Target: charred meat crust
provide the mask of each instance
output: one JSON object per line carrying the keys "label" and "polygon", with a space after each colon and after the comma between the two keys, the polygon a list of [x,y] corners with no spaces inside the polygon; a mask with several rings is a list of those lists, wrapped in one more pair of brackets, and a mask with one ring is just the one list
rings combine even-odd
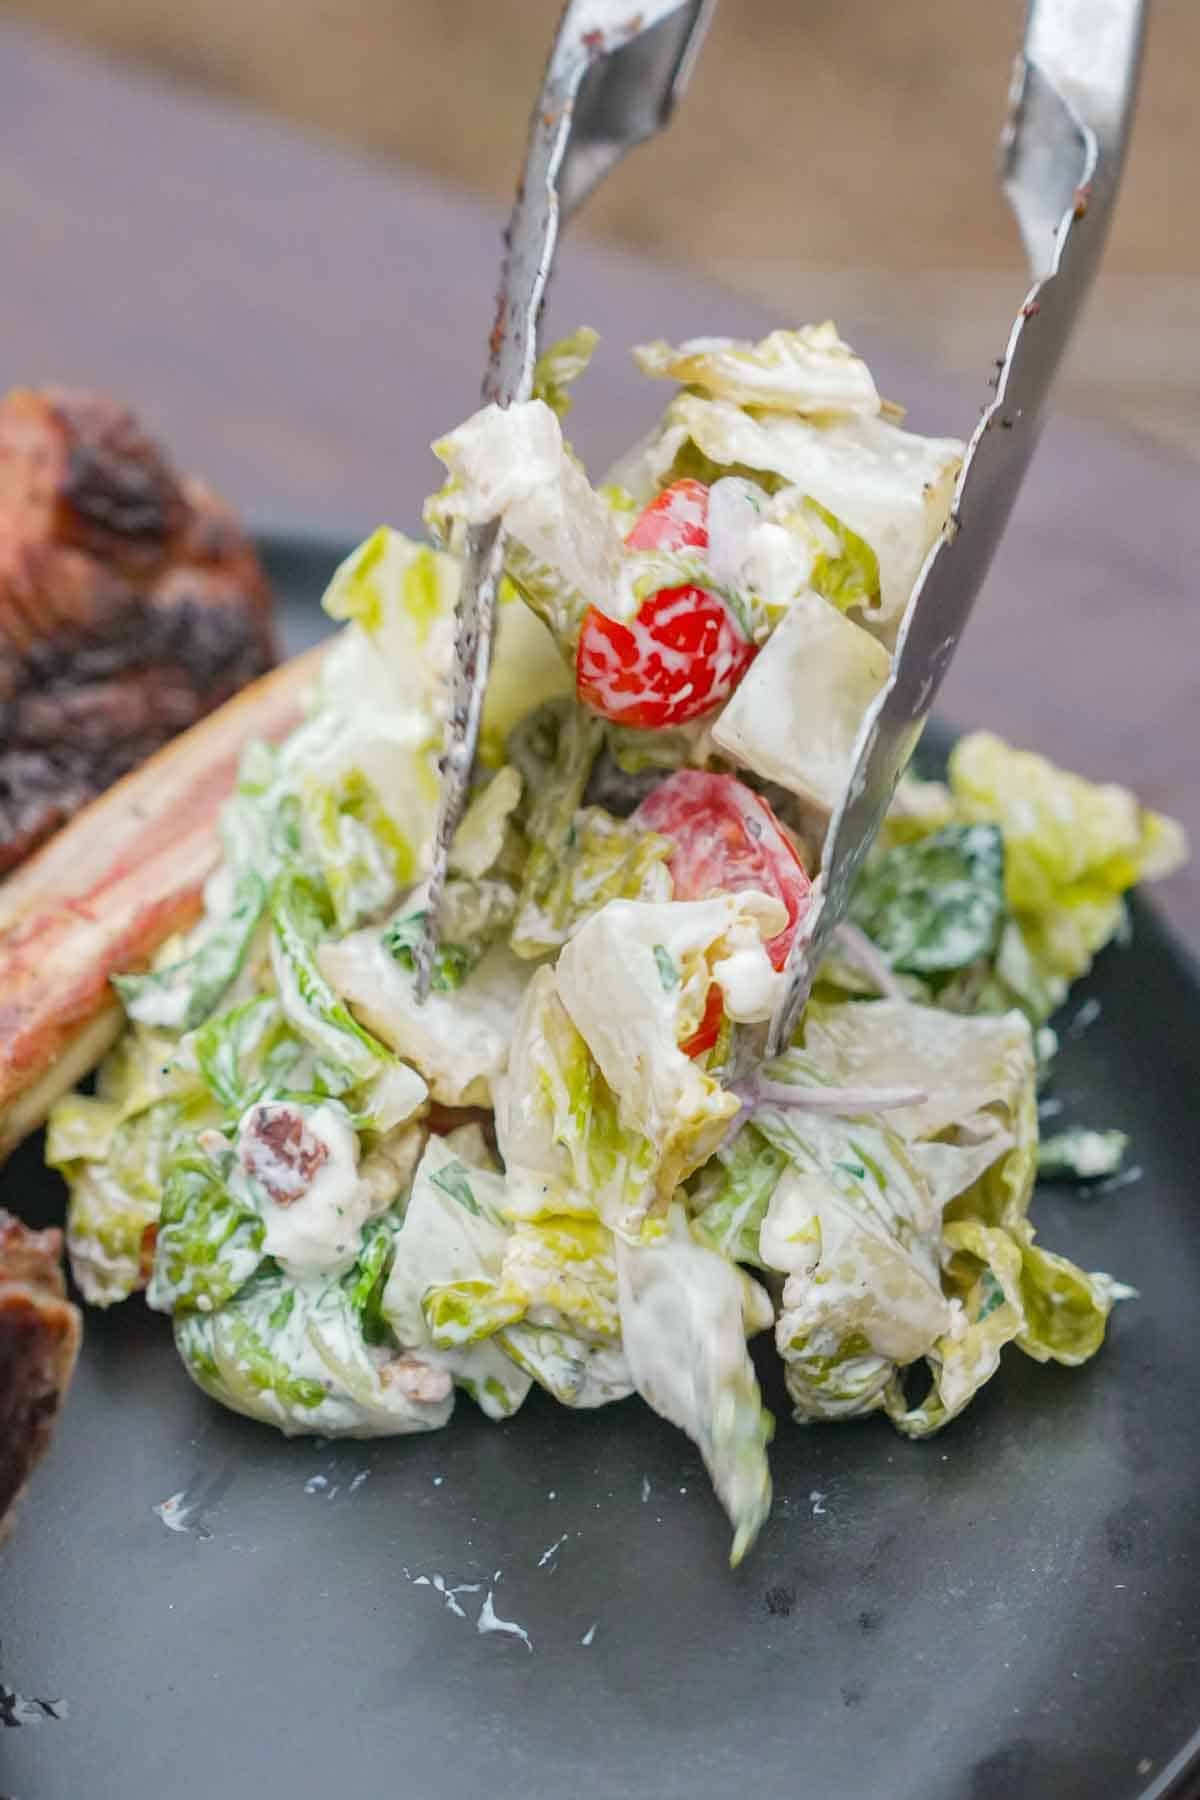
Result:
{"label": "charred meat crust", "polygon": [[58,1410],[69,1386],[80,1343],[81,1325],[78,1309],[67,1300],[61,1264],[62,1234],[59,1230],[31,1231],[9,1214],[0,1210],[0,1521],[10,1508],[48,1444]]}
{"label": "charred meat crust", "polygon": [[17,864],[85,803],[270,666],[274,660],[270,594],[259,561],[232,514],[197,481],[180,481],[128,412],[102,396],[18,390],[0,405],[0,873]]}

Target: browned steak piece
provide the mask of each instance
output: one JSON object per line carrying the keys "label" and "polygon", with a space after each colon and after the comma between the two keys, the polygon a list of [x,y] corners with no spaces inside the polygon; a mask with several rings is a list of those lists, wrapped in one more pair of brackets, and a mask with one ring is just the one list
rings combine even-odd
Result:
{"label": "browned steak piece", "polygon": [[270,594],[259,561],[233,515],[199,483],[178,478],[129,413],[101,395],[17,389],[0,406],[0,873],[16,864],[90,799],[271,665],[274,657]]}
{"label": "browned steak piece", "polygon": [[31,1231],[6,1212],[0,1210],[0,1522],[48,1445],[57,1412],[68,1388],[78,1351],[82,1327],[78,1309],[67,1300],[61,1264],[62,1234],[59,1230]]}

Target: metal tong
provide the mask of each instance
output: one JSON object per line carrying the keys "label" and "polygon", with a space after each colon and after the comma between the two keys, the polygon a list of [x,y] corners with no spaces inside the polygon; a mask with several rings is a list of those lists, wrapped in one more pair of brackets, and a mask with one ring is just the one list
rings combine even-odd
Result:
{"label": "metal tong", "polygon": [[[917,580],[898,639],[889,679],[861,723],[848,787],[825,835],[820,876],[789,958],[782,998],[769,1025],[739,1028],[730,1073],[736,1080],[788,1045],[831,935],[843,919],[854,882],[921,732],[969,616],[1039,437],[1047,395],[1097,268],[1111,218],[1131,123],[1144,31],[1146,0],[1029,0],[1023,50],[1017,58],[1001,146],[1001,179],[1024,241],[1032,281],[993,377],[994,392],[967,446],[948,522]],[[662,0],[621,21],[628,0],[571,0],[561,22],[533,118],[525,169],[510,224],[482,399],[503,405],[530,398],[539,320],[560,226],[624,153],[665,126],[686,82],[716,0]],[[494,523],[471,530],[461,595],[435,850],[423,940],[417,954],[418,993],[428,993],[449,849],[466,803],[488,670],[503,543]]]}

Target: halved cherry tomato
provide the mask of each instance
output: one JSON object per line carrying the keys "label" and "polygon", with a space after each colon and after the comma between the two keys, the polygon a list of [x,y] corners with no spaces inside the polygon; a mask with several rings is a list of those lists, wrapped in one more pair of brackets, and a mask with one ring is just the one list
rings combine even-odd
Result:
{"label": "halved cherry tomato", "polygon": [[672,775],[650,793],[633,814],[631,823],[672,839],[676,846],[668,863],[677,899],[701,899],[717,893],[755,889],[779,899],[788,911],[787,926],[765,946],[776,970],[784,966],[798,923],[807,909],[811,884],[798,855],[766,800],[733,776],[685,768]]}
{"label": "halved cherry tomato", "polygon": [[714,1046],[720,1033],[724,1013],[723,994],[718,982],[711,981],[707,991],[705,1009],[695,1033],[678,1046],[685,1055],[694,1058],[705,1053]]}
{"label": "halved cherry tomato", "polygon": [[[765,946],[775,969],[783,969],[797,927],[808,906],[811,885],[803,864],[766,800],[732,776],[682,768],[651,792],[632,815],[631,823],[674,840],[675,848],[668,862],[676,899],[702,899],[716,893],[757,889],[781,900],[789,919],[784,929]],[[711,982],[699,1028],[680,1048],[694,1058],[714,1046],[721,1028],[724,1001],[718,983]]]}
{"label": "halved cherry tomato", "polygon": [[[576,658],[578,699],[607,719],[648,730],[679,725],[703,716],[729,697],[758,649],[741,631],[727,604],[717,596],[693,584],[659,590],[646,599],[631,622],[617,621],[593,606],[584,617]],[[625,539],[629,548],[674,550],[708,547],[708,488],[697,480],[683,480],[667,488],[641,515]]]}

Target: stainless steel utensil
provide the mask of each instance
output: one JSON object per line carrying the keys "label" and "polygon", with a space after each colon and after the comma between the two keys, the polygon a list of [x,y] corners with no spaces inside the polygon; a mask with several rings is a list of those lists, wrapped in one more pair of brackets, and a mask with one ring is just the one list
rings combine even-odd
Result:
{"label": "stainless steel utensil", "polygon": [[[537,347],[537,328],[561,226],[624,154],[663,128],[682,92],[716,0],[654,0],[635,11],[632,0],[570,0],[560,24],[532,118],[525,165],[509,225],[482,392],[484,403],[508,404],[530,398]],[[438,936],[438,914],[452,841],[463,812],[475,754],[491,654],[496,597],[502,562],[502,539],[496,521],[469,530],[466,567],[457,612],[456,641],[434,851],[423,935],[416,954],[417,995],[427,997]]]}
{"label": "stainless steel utensil", "polygon": [[[947,526],[929,554],[909,604],[888,681],[862,722],[847,791],[828,828],[813,902],[793,944],[783,999],[768,1026],[739,1028],[730,1073],[735,1079],[788,1044],[830,936],[844,917],[851,890],[961,637],[1039,436],[1047,395],[1095,273],[1110,221],[1131,124],[1147,0],[1031,0],[1001,145],[1001,177],[1025,243],[1032,281],[993,377],[995,392],[968,445]],[[715,0],[661,0],[630,16],[608,0],[572,0],[563,17],[533,119],[525,170],[512,217],[482,395],[503,405],[530,397],[538,319],[553,261],[560,218],[565,220],[622,154],[666,124],[704,34]],[[477,739],[502,553],[499,529],[495,523],[472,529],[462,593],[433,870],[424,937],[417,958],[418,992],[428,992],[448,850],[463,809]]]}

